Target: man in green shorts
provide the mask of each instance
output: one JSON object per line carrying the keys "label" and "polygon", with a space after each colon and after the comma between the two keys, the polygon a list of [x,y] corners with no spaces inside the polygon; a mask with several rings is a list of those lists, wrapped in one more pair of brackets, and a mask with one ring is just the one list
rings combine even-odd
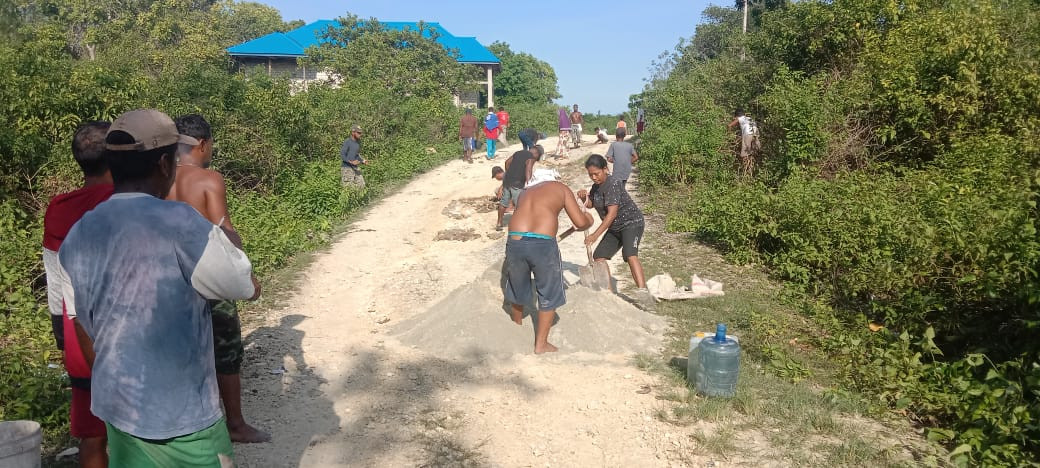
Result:
{"label": "man in green shorts", "polygon": [[537,314],[534,353],[539,354],[558,351],[556,347],[547,341],[557,308],[565,303],[561,256],[556,240],[559,212],[565,211],[577,230],[583,230],[593,226],[593,217],[581,207],[574,193],[565,185],[557,181],[548,181],[529,187],[519,196],[513,216],[509,223],[504,270],[506,275],[505,298],[511,305],[511,318],[518,325],[522,324],[524,304],[529,303],[533,292],[537,293]]}

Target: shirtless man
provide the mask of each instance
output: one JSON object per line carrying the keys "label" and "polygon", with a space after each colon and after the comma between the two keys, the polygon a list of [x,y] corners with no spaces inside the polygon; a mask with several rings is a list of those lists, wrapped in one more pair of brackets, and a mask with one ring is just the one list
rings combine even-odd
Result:
{"label": "shirtless man", "polygon": [[594,221],[590,213],[584,210],[571,190],[565,185],[557,181],[548,181],[527,188],[519,198],[510,224],[506,247],[505,264],[506,283],[505,288],[506,299],[511,305],[511,318],[518,325],[522,324],[524,303],[528,302],[532,296],[532,272],[534,276],[533,286],[537,294],[537,307],[538,313],[534,349],[535,354],[558,351],[556,347],[547,341],[557,308],[566,303],[562,273],[562,261],[556,240],[559,213],[565,210],[576,229],[582,230],[590,228]]}
{"label": "shirtless man", "polygon": [[580,147],[582,139],[583,123],[583,114],[578,109],[578,104],[573,104],[573,110],[570,115],[570,119],[572,124],[571,129],[571,137],[575,144],[575,148]]}
{"label": "shirtless man", "polygon": [[[202,116],[193,114],[178,117],[175,122],[179,132],[197,139],[200,143],[195,146],[180,144],[178,148],[176,179],[166,199],[188,203],[211,222],[234,232],[228,212],[225,181],[220,173],[208,168],[212,161],[214,145],[210,126]],[[231,441],[247,443],[270,441],[270,435],[248,424],[242,415],[240,369],[244,351],[241,339],[241,327],[234,301],[209,301],[212,312],[218,390],[225,409],[227,426]]]}

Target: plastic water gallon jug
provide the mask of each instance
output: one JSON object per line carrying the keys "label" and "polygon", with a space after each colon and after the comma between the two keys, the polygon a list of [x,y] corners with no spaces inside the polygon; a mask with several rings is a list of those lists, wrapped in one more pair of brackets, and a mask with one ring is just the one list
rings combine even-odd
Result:
{"label": "plastic water gallon jug", "polygon": [[734,395],[739,374],[740,348],[739,343],[732,338],[726,336],[726,326],[718,323],[715,335],[700,340],[698,349],[695,390],[709,396],[731,397]]}

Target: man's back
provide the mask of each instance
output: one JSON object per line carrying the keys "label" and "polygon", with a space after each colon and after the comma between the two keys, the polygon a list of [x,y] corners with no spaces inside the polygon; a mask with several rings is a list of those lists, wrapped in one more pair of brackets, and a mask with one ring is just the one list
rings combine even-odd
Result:
{"label": "man's back", "polygon": [[503,183],[506,187],[513,188],[523,188],[530,177],[528,166],[533,164],[535,158],[534,154],[526,150],[521,150],[512,155],[507,162],[505,174],[503,178]]}
{"label": "man's back", "polygon": [[472,138],[476,136],[476,131],[478,123],[476,117],[470,114],[465,114],[460,120],[460,137],[467,138]]}
{"label": "man's back", "polygon": [[539,184],[525,190],[521,196],[509,224],[509,232],[531,232],[554,236],[558,229],[558,214],[563,210],[565,197],[569,190],[563,183],[553,181]]}
{"label": "man's back", "polygon": [[219,224],[222,220],[227,221],[226,188],[222,175],[218,171],[187,165],[182,165],[177,167],[177,176],[168,196],[168,200],[185,202],[194,208],[207,219],[214,224]]}
{"label": "man's back", "polygon": [[632,165],[633,155],[635,151],[633,144],[626,141],[616,141],[611,143],[605,156],[609,160],[613,161],[613,175],[622,180],[628,180],[632,171]]}

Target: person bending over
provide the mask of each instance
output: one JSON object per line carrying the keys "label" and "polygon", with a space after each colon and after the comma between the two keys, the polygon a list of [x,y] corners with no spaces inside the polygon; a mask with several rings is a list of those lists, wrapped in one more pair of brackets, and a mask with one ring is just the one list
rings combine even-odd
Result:
{"label": "person bending over", "polygon": [[588,229],[594,221],[590,213],[584,211],[571,190],[565,185],[557,181],[547,181],[527,188],[518,199],[515,212],[509,223],[504,269],[506,278],[504,291],[506,301],[511,304],[511,318],[518,325],[522,324],[524,304],[532,299],[532,286],[537,295],[537,311],[534,354],[558,351],[556,347],[548,342],[548,335],[554,319],[556,309],[566,303],[562,271],[562,260],[556,239],[559,213],[564,210],[578,230]]}
{"label": "person bending over", "polygon": [[502,223],[505,212],[511,205],[515,207],[516,201],[519,197],[527,182],[532,176],[534,163],[542,156],[544,150],[540,145],[536,145],[529,150],[517,151],[505,161],[505,169],[502,179],[503,183],[501,193],[501,197],[498,209],[498,216],[496,224],[496,230],[502,230]]}
{"label": "person bending over", "polygon": [[594,261],[605,262],[620,250],[624,259],[629,265],[633,279],[639,292],[637,297],[646,307],[653,303],[646,285],[643,268],[638,257],[639,245],[642,239],[645,225],[642,213],[625,189],[622,180],[610,175],[607,170],[607,160],[602,156],[594,153],[584,163],[593,185],[589,192],[583,189],[578,192],[578,198],[585,202],[586,208],[595,208],[603,222],[585,240],[586,245],[590,245],[602,237],[593,254]]}

